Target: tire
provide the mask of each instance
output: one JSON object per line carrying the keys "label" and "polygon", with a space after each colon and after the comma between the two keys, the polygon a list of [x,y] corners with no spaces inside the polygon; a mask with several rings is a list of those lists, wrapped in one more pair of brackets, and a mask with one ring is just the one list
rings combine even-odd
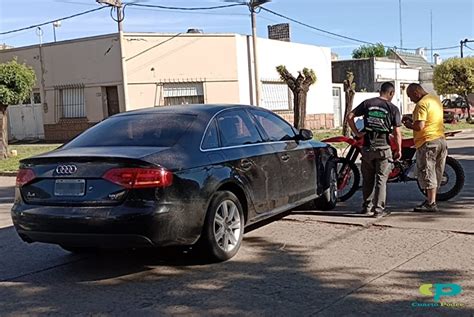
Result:
{"label": "tire", "polygon": [[239,200],[232,192],[226,191],[219,191],[214,196],[208,209],[205,221],[200,243],[204,250],[212,261],[220,262],[232,258],[238,251],[242,242],[244,230],[244,222],[243,209]]}
{"label": "tire", "polygon": [[324,183],[324,191],[322,195],[318,198],[314,200],[314,207],[317,209],[326,211],[331,210],[335,208],[338,200],[337,183],[337,162],[330,161],[327,165],[328,165],[326,169]]}
{"label": "tire", "polygon": [[[446,159],[446,165],[445,170],[443,174],[443,183],[445,180],[449,183],[446,184],[442,184],[438,191],[436,198],[437,201],[446,201],[456,196],[462,189],[464,185],[465,180],[465,176],[464,171],[461,164],[455,159],[449,156]],[[450,177],[446,171],[448,167],[451,169],[455,178],[454,182],[450,182],[449,179]],[[425,195],[427,194],[423,189],[422,190],[418,182],[418,186],[421,192]],[[450,188],[444,189],[443,186],[451,184],[453,185]]]}
{"label": "tire", "polygon": [[64,245],[60,245],[61,248],[71,253],[77,254],[94,253],[98,251],[98,249],[97,248],[89,247],[73,247]]}
{"label": "tire", "polygon": [[352,197],[359,188],[361,176],[358,167],[352,162],[345,158],[338,158],[337,164],[338,182],[337,181],[338,189],[338,201],[345,201]]}

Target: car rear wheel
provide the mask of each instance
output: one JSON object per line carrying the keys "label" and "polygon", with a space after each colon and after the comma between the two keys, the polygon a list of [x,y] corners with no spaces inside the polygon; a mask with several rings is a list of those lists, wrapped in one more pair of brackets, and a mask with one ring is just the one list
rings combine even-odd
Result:
{"label": "car rear wheel", "polygon": [[221,191],[216,193],[211,203],[207,213],[204,225],[202,239],[202,243],[205,250],[212,260],[217,261],[224,261],[230,259],[238,252],[243,238],[244,224],[243,209],[239,200],[234,194],[228,191]]}

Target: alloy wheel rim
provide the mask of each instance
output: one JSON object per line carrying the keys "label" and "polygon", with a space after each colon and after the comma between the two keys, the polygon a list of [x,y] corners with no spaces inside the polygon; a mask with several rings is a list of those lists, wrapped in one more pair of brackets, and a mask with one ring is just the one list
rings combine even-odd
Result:
{"label": "alloy wheel rim", "polygon": [[337,200],[338,194],[338,184],[337,173],[336,169],[332,169],[330,179],[330,192],[331,198],[335,201]]}
{"label": "alloy wheel rim", "polygon": [[230,252],[236,248],[240,240],[242,232],[242,228],[240,216],[237,206],[233,201],[229,200],[225,200],[219,205],[215,214],[214,221],[214,237],[216,242],[220,249],[226,252]]}

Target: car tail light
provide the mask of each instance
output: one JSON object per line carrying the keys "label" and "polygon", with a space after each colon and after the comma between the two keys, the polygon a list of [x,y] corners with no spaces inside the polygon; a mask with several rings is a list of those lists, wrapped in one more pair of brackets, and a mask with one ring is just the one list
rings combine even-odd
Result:
{"label": "car tail light", "polygon": [[36,176],[33,170],[31,169],[20,169],[17,174],[16,181],[16,185],[17,187],[21,187],[28,183],[32,181]]}
{"label": "car tail light", "polygon": [[115,168],[107,171],[103,176],[103,178],[111,182],[122,186],[126,188],[141,188],[164,187],[171,186],[173,179],[173,174],[165,169],[161,168]]}

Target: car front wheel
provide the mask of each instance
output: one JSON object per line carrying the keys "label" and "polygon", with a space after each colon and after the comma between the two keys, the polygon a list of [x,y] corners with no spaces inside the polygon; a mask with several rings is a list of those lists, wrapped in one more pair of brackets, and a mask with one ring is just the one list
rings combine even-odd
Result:
{"label": "car front wheel", "polygon": [[230,259],[238,252],[243,238],[244,224],[243,209],[239,200],[234,194],[228,191],[221,191],[216,193],[209,207],[206,217],[203,230],[202,243],[211,259],[217,261],[224,261]]}

